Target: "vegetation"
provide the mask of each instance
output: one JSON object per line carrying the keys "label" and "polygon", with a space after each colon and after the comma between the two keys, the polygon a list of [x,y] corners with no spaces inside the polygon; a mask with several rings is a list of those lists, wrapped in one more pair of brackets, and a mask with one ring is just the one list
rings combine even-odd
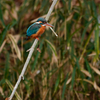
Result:
{"label": "vegetation", "polygon": [[[40,54],[36,49],[34,52],[31,59],[26,72],[25,73],[25,78],[20,84],[14,96],[13,100],[100,100],[100,61],[99,62],[100,56],[100,47],[99,40],[100,36],[99,29],[100,22],[99,15],[99,11],[100,7],[99,0],[58,0],[54,10],[50,18],[49,23],[54,25],[54,29],[56,33],[60,36],[57,38],[48,27],[45,32],[41,37],[39,41],[41,52]],[[0,0],[0,100],[4,100],[7,97],[9,97],[18,78],[28,55],[28,52],[26,52],[31,46],[34,40],[30,42],[26,43],[25,37],[26,35],[26,31],[29,25],[36,21],[40,17],[45,17],[50,7],[52,0]]]}

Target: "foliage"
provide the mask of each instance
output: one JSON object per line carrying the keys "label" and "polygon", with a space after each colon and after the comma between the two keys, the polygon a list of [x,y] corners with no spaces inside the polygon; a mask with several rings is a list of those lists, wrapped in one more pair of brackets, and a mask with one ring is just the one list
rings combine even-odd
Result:
{"label": "foliage", "polygon": [[[100,82],[100,73],[99,69],[100,61],[99,62],[100,56],[100,37],[99,28],[100,22],[98,18],[99,14],[99,0],[59,0],[50,18],[49,23],[54,25],[54,29],[57,34],[60,37],[56,38],[55,36],[48,27],[45,32],[41,37],[39,42],[41,51],[41,54],[36,50],[34,52],[25,74],[25,80],[22,81],[18,88],[14,97],[14,100],[18,99],[19,100],[100,100],[100,86],[99,88]],[[21,72],[23,66],[26,60],[28,54],[27,50],[32,46],[33,41],[26,43],[25,37],[26,35],[26,31],[29,25],[33,23],[39,17],[46,16],[47,13],[52,2],[52,0],[0,0],[0,100],[4,100],[4,98],[9,97],[14,86]]]}

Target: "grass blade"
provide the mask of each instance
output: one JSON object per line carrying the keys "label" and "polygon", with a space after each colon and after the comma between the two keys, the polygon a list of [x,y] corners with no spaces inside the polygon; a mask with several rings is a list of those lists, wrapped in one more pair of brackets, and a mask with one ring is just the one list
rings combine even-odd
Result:
{"label": "grass blade", "polygon": [[58,89],[60,80],[60,76],[61,74],[60,72],[55,83],[55,84],[54,95]]}
{"label": "grass blade", "polygon": [[5,79],[8,79],[9,69],[9,53],[7,53],[5,66],[5,76],[4,74]]}
{"label": "grass blade", "polygon": [[83,42],[83,40],[86,32],[90,24],[92,23],[93,19],[93,17],[85,26],[85,27],[82,34],[81,45]]}
{"label": "grass blade", "polygon": [[63,88],[62,93],[62,100],[64,100],[64,96],[66,87],[66,83],[68,79],[68,74],[67,74],[65,79]]}
{"label": "grass blade", "polygon": [[91,37],[92,33],[94,30],[96,26],[97,25],[93,25],[93,26],[87,39],[82,53],[80,57],[80,61],[81,60],[85,52],[87,46]]}
{"label": "grass blade", "polygon": [[0,46],[1,46],[5,38],[7,31],[9,27],[9,25],[7,25],[5,29],[4,29],[0,35]]}
{"label": "grass blade", "polygon": [[92,78],[93,82],[94,80],[94,76],[90,66],[89,63],[85,57],[85,61],[88,72],[91,74]]}
{"label": "grass blade", "polygon": [[57,58],[57,53],[55,47],[50,41],[46,40],[46,41],[48,44],[50,48]]}
{"label": "grass blade", "polygon": [[3,25],[4,27],[5,25],[3,18],[2,7],[0,2],[0,19]]}
{"label": "grass blade", "polygon": [[91,7],[93,10],[94,17],[97,19],[97,13],[96,6],[94,0],[92,0],[91,3],[92,3],[92,7]]}
{"label": "grass blade", "polygon": [[15,25],[17,24],[17,20],[13,19],[13,20],[9,25],[9,29],[10,29]]}
{"label": "grass blade", "polygon": [[99,29],[99,25],[97,23],[95,31],[95,42],[94,40],[95,44],[95,49],[97,57],[99,57],[99,31],[100,33]]}
{"label": "grass blade", "polygon": [[68,0],[68,10],[70,14],[71,8],[71,0]]}
{"label": "grass blade", "polygon": [[[37,51],[37,55],[36,55],[32,66],[32,70],[34,70],[35,67],[40,53],[38,52]],[[40,51],[42,48],[44,40],[42,40],[40,44]]]}
{"label": "grass blade", "polygon": [[[13,86],[10,82],[10,81],[6,79],[6,83],[7,83],[11,90],[13,90]],[[15,95],[17,99],[18,100],[22,100],[18,93],[16,92],[15,91]]]}
{"label": "grass blade", "polygon": [[76,67],[76,65],[75,65],[73,70],[72,77],[71,89],[73,90],[73,87],[75,79]]}
{"label": "grass blade", "polygon": [[81,27],[77,29],[76,28],[75,32],[72,33],[69,37],[68,42],[70,42],[72,38],[82,27]]}
{"label": "grass blade", "polygon": [[21,53],[19,48],[16,42],[15,41],[15,40],[13,36],[14,35],[8,34],[8,36],[12,43],[16,53],[20,61],[21,61]]}

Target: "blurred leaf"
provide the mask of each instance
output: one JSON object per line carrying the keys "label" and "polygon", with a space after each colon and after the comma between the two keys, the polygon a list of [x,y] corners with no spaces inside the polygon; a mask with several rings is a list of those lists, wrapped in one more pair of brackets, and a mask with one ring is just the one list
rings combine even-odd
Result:
{"label": "blurred leaf", "polygon": [[80,69],[79,58],[78,59],[75,55],[76,60],[76,64],[80,72]]}
{"label": "blurred leaf", "polygon": [[88,72],[91,74],[93,80],[94,82],[94,78],[91,67],[90,67],[89,63],[85,57],[85,61]]}
{"label": "blurred leaf", "polygon": [[0,19],[3,25],[4,27],[5,25],[3,18],[2,7],[0,2]]}
{"label": "blurred leaf", "polygon": [[72,78],[71,76],[67,81],[66,84],[67,85],[71,82]]}
{"label": "blurred leaf", "polygon": [[17,24],[17,20],[15,19],[14,18],[11,22],[10,24],[9,22],[9,29],[10,29],[15,25]]}
{"label": "blurred leaf", "polygon": [[61,73],[59,73],[55,83],[54,95],[57,91],[59,86],[59,85]]}
{"label": "blurred leaf", "polygon": [[[41,5],[40,12],[42,12],[43,14],[44,11],[47,12],[49,8],[49,1],[47,0],[43,0]],[[48,5],[48,6],[47,7],[47,5]],[[45,10],[45,8],[46,8],[46,9]]]}
{"label": "blurred leaf", "polygon": [[68,0],[68,7],[69,13],[71,10],[71,1],[73,0]]}
{"label": "blurred leaf", "polygon": [[64,100],[64,96],[66,87],[66,83],[68,79],[68,74],[67,74],[65,79],[63,88],[62,93],[62,99],[60,100]]}
{"label": "blurred leaf", "polygon": [[93,25],[93,26],[87,39],[85,45],[83,49],[83,51],[80,56],[80,60],[81,60],[86,50],[86,48],[88,44],[91,37],[92,33],[94,30],[96,26],[96,24]]}
{"label": "blurred leaf", "polygon": [[[34,9],[38,8],[37,7],[40,2],[40,0],[38,0],[34,1],[36,0],[33,1]],[[30,0],[30,1],[32,5],[32,1]]]}
{"label": "blurred leaf", "polygon": [[45,49],[46,49],[44,45],[44,43],[42,47],[42,48],[39,59],[39,63],[41,64],[43,60],[43,58],[45,54]]}
{"label": "blurred leaf", "polygon": [[1,81],[0,79],[0,85],[1,85],[5,83],[5,79],[3,77]]}
{"label": "blurred leaf", "polygon": [[83,40],[86,32],[89,26],[92,22],[94,18],[93,18],[87,23],[86,24],[82,34],[81,45],[83,42]]}
{"label": "blurred leaf", "polygon": [[83,69],[81,69],[81,72],[85,74],[87,76],[91,78],[91,74],[87,71]]}
{"label": "blurred leaf", "polygon": [[66,0],[62,0],[63,5],[67,4],[66,3]]}
{"label": "blurred leaf", "polygon": [[93,70],[95,72],[99,75],[100,75],[100,71],[95,67],[93,67],[90,63],[90,66]]}
{"label": "blurred leaf", "polygon": [[70,50],[71,59],[74,59],[74,43],[72,39],[71,44],[71,52]]}
{"label": "blurred leaf", "polygon": [[5,76],[4,74],[5,79],[8,79],[9,69],[9,53],[7,53],[6,57],[5,70]]}
{"label": "blurred leaf", "polygon": [[18,18],[18,17],[17,13],[16,8],[13,7],[11,10],[10,14],[11,14],[13,18],[17,20]]}
{"label": "blurred leaf", "polygon": [[[13,86],[10,82],[10,81],[6,79],[6,82],[12,91],[13,91],[14,87]],[[17,99],[18,100],[22,100],[18,93],[16,92],[15,91],[15,95]]]}
{"label": "blurred leaf", "polygon": [[[34,60],[32,67],[32,71],[33,71],[35,67],[40,53],[38,51],[37,53]],[[44,40],[42,40],[39,47],[40,49],[41,50],[44,42]],[[42,53],[43,52],[41,52],[41,53]]]}
{"label": "blurred leaf", "polygon": [[69,37],[68,41],[69,43],[72,39],[72,37],[83,27],[81,27],[77,29],[76,28],[75,32],[72,33]]}
{"label": "blurred leaf", "polygon": [[[86,87],[86,85],[84,81],[83,80],[85,78],[83,73],[85,73],[85,72],[84,70],[82,74],[81,70],[82,71],[81,65],[79,63],[79,57],[78,59],[75,55],[76,61],[76,65],[78,68],[78,72],[80,73],[78,73],[82,80],[83,85],[85,86],[83,87]],[[84,89],[85,89],[86,88],[84,88]]]}
{"label": "blurred leaf", "polygon": [[1,46],[5,38],[7,31],[9,27],[9,25],[7,25],[0,35],[0,46]]}
{"label": "blurred leaf", "polygon": [[8,34],[8,36],[12,43],[16,53],[20,61],[21,61],[21,53],[19,48],[16,42],[15,41],[15,40],[12,34]]}
{"label": "blurred leaf", "polygon": [[75,79],[76,67],[77,66],[74,66],[72,76],[71,88],[73,91],[73,87]]}
{"label": "blurred leaf", "polygon": [[86,20],[89,20],[90,16],[90,11],[89,6],[90,8],[90,3],[86,0],[84,0],[84,16]]}
{"label": "blurred leaf", "polygon": [[66,35],[67,37],[66,38],[68,42],[70,36],[73,23],[72,21],[68,21],[70,22],[66,22],[66,31],[67,29],[66,33],[67,31]]}
{"label": "blurred leaf", "polygon": [[57,70],[57,68],[53,69],[50,71],[46,73],[46,76],[45,74],[42,80],[46,79],[45,78],[45,77],[52,76],[52,74],[54,74]]}
{"label": "blurred leaf", "polygon": [[99,29],[99,25],[97,23],[95,31],[95,49],[97,57],[98,59],[99,55],[99,48],[100,50],[99,43],[99,36],[100,32]]}
{"label": "blurred leaf", "polygon": [[45,40],[48,44],[50,48],[57,58],[57,53],[55,47],[50,41],[46,40]]}
{"label": "blurred leaf", "polygon": [[6,39],[5,39],[0,47],[0,54],[3,49],[7,41]]}
{"label": "blurred leaf", "polygon": [[91,0],[92,6],[91,8],[93,9],[94,16],[96,19],[97,21],[97,16],[98,18],[97,13],[95,2],[94,0]]}
{"label": "blurred leaf", "polygon": [[0,93],[3,97],[4,95],[3,88],[0,86]]}
{"label": "blurred leaf", "polygon": [[7,31],[13,27],[17,22],[16,20],[13,20],[11,23],[6,26],[0,35],[0,46],[1,46],[6,36]]}

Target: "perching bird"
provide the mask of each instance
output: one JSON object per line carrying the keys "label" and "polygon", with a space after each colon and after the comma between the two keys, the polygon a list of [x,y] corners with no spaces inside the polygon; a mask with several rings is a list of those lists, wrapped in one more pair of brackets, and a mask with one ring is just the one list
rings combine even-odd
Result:
{"label": "perching bird", "polygon": [[[47,21],[43,18],[39,18],[36,22],[29,26],[29,29],[28,27],[26,34],[27,32],[26,37],[27,35],[27,40],[31,39],[32,38],[38,39],[39,41],[39,37],[44,33],[46,26],[53,27],[51,24],[47,23]],[[38,47],[37,49],[39,50]]]}
{"label": "perching bird", "polygon": [[46,26],[54,27],[50,24],[48,23],[47,22],[44,18],[39,18],[34,24],[30,25],[28,29],[27,30],[27,35],[26,33],[27,38],[37,38],[39,41],[38,37],[39,37],[44,33]]}

